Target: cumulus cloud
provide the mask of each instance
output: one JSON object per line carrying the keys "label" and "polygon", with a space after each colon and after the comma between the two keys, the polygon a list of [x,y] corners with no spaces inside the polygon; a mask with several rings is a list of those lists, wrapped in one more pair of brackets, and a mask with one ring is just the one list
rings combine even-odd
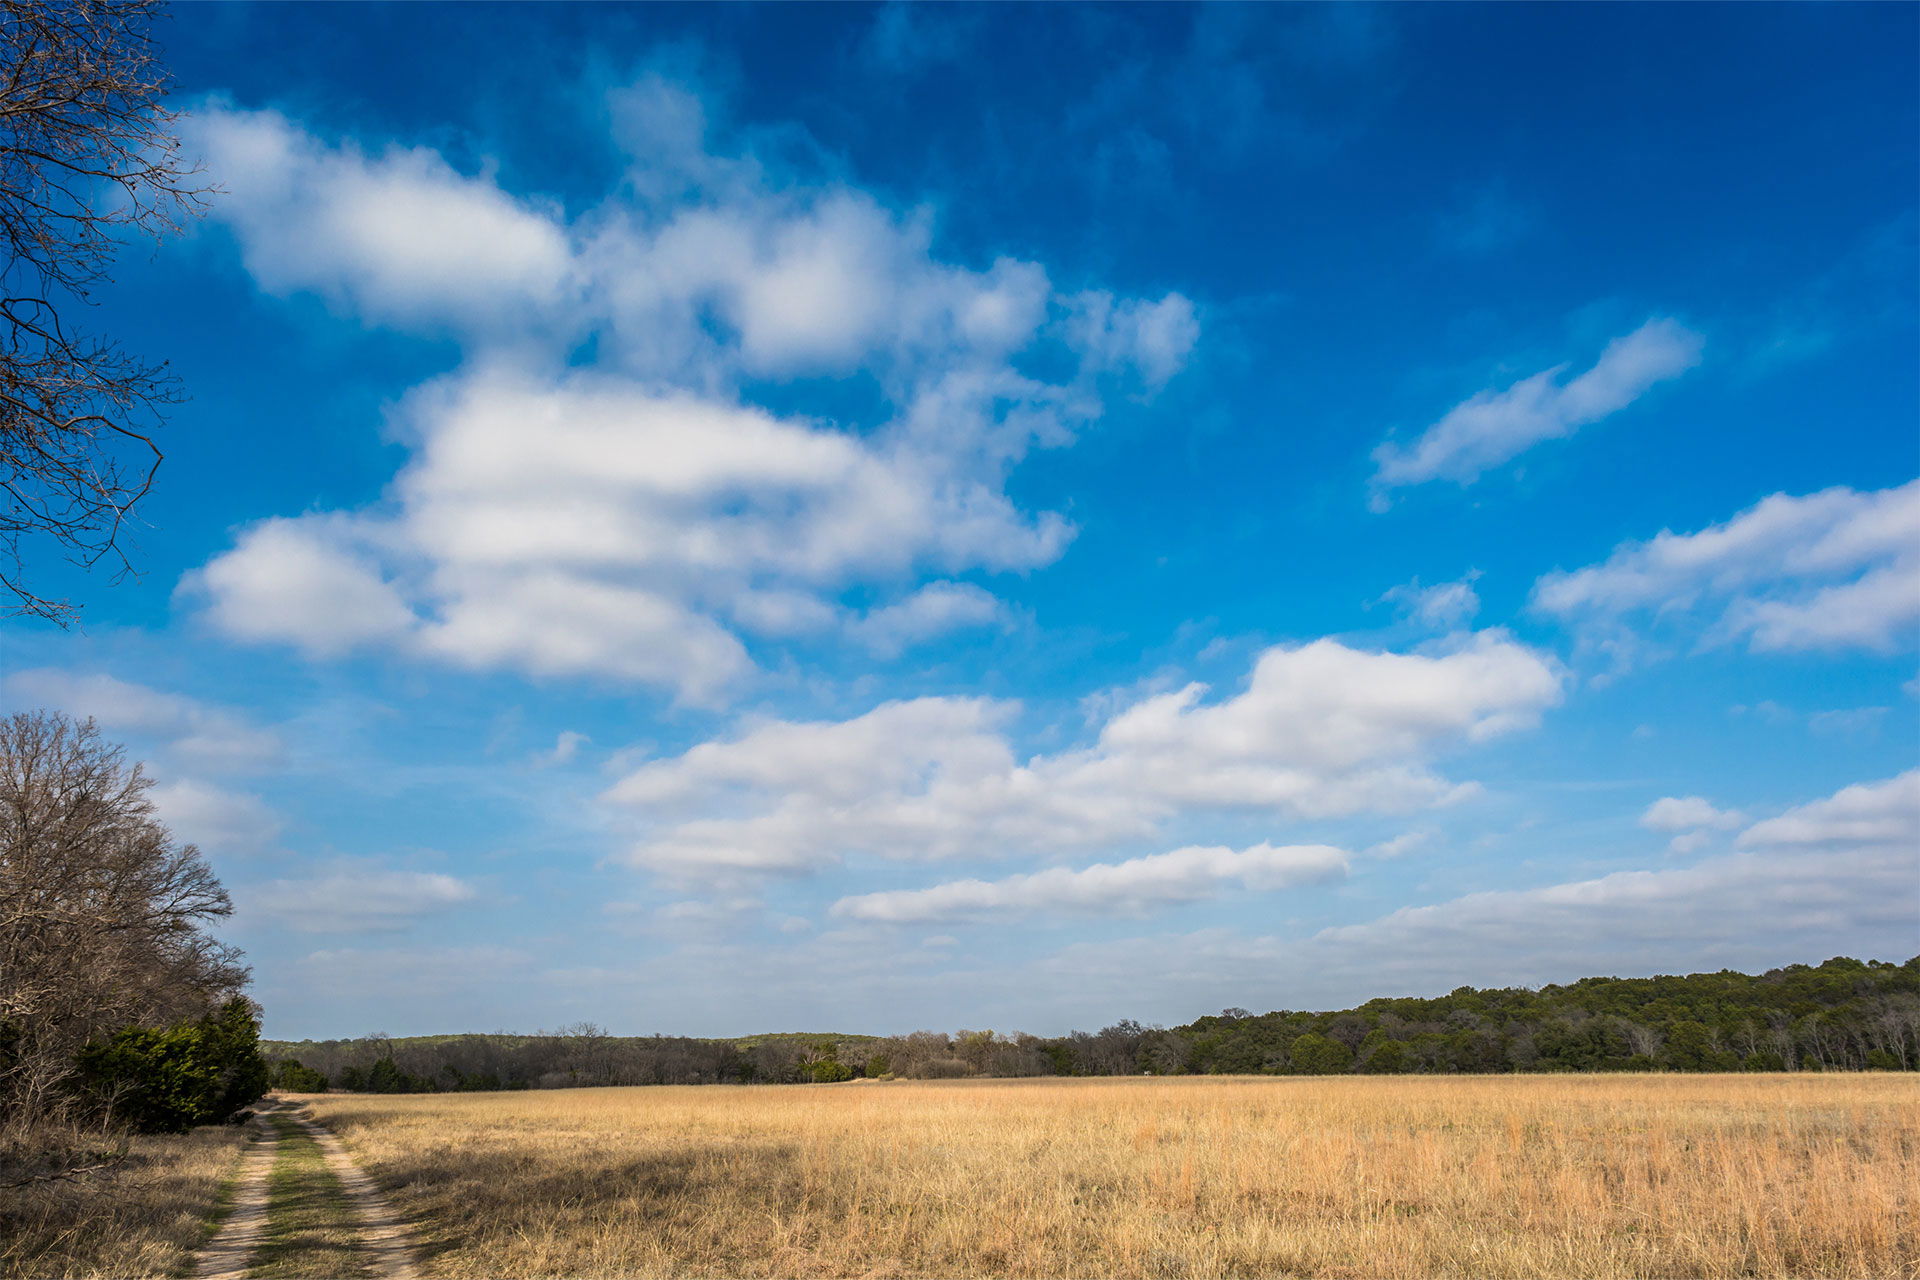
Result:
{"label": "cumulus cloud", "polygon": [[856,920],[890,923],[921,923],[970,918],[1000,918],[1040,911],[1136,915],[1157,907],[1214,898],[1237,887],[1252,892],[1268,892],[1345,875],[1349,855],[1332,846],[1273,846],[1265,843],[1239,851],[1224,847],[1191,847],[1114,863],[1098,863],[1075,869],[1061,867],[992,881],[973,879],[949,882],[925,889],[880,892],[842,898],[832,906],[833,915]]}
{"label": "cumulus cloud", "polygon": [[495,324],[524,309],[550,307],[559,301],[574,267],[566,230],[551,212],[507,195],[488,174],[462,175],[430,148],[392,146],[371,155],[352,142],[324,143],[278,112],[241,110],[212,101],[184,119],[184,138],[227,190],[214,211],[237,231],[247,268],[262,288],[272,293],[317,292],[378,321],[398,323]]}
{"label": "cumulus cloud", "polygon": [[206,601],[208,620],[227,634],[242,640],[284,642],[315,656],[336,656],[363,645],[406,635],[417,621],[393,584],[385,579],[365,549],[356,547],[351,522],[322,516],[262,521],[244,530],[234,546],[182,581],[182,594]]}
{"label": "cumulus cloud", "polygon": [[1721,811],[1701,796],[1664,797],[1653,802],[1641,816],[1640,824],[1650,830],[1669,833],[1700,828],[1729,829],[1741,825],[1745,817],[1736,811]]}
{"label": "cumulus cloud", "polygon": [[[601,203],[571,216],[504,191],[489,170],[462,174],[431,150],[323,139],[283,116],[209,103],[194,125],[212,171],[231,191],[217,207],[265,290],[314,290],[377,322],[457,330],[473,350],[466,365],[407,398],[392,425],[413,454],[381,505],[357,512],[320,512],[254,524],[185,584],[216,626],[239,639],[290,644],[324,657],[371,644],[465,666],[626,680],[662,687],[691,702],[717,702],[755,669],[745,644],[836,633],[888,655],[952,627],[983,625],[999,615],[986,589],[949,580],[957,573],[1029,570],[1058,558],[1074,531],[1058,513],[1019,511],[1004,491],[1008,470],[1033,449],[1064,446],[1097,417],[1112,387],[1158,387],[1182,367],[1199,332],[1193,304],[1176,293],[1152,302],[1100,290],[1060,293],[1039,264],[1001,257],[982,268],[940,260],[929,213],[893,210],[854,186],[798,178],[752,153],[713,147],[702,101],[682,86],[648,75],[611,98],[617,139],[632,151],[632,171]],[[855,422],[832,395],[817,415],[800,408],[819,375],[870,375],[880,398]],[[751,391],[767,381],[800,385],[776,413],[755,405]],[[590,337],[594,367],[568,368],[570,352]],[[864,615],[840,603],[849,591],[875,599]]]}
{"label": "cumulus cloud", "polygon": [[1705,847],[1713,841],[1712,832],[1730,830],[1746,822],[1744,815],[1736,811],[1721,811],[1701,796],[1663,797],[1652,803],[1640,818],[1640,825],[1647,829],[1672,835],[1669,850],[1676,854],[1688,854]]}
{"label": "cumulus cloud", "polygon": [[1661,533],[1650,541],[1623,543],[1602,564],[1543,576],[1535,585],[1531,606],[1580,628],[1592,643],[1626,654],[1639,634],[1685,627],[1707,646],[1744,642],[1755,651],[1888,650],[1911,643],[1920,620],[1920,480],[1896,488],[1863,492],[1840,486],[1801,497],[1774,494],[1722,524],[1690,534]]}
{"label": "cumulus cloud", "polygon": [[1259,657],[1243,690],[1213,701],[1200,683],[1135,701],[1111,714],[1090,746],[1020,758],[1007,733],[1017,706],[983,699],[935,697],[888,703],[852,720],[829,722],[762,721],[733,738],[701,744],[679,756],[643,764],[609,790],[608,801],[631,811],[650,828],[627,857],[634,864],[681,874],[811,870],[856,854],[908,860],[1066,851],[1153,837],[1185,814],[1227,810],[1315,818],[1369,811],[1400,812],[1457,800],[1473,789],[1433,774],[1427,762],[1434,753],[1532,725],[1560,697],[1560,677],[1553,663],[1498,632],[1486,632],[1440,653],[1405,654],[1354,649],[1330,640],[1269,649]]}
{"label": "cumulus cloud", "polygon": [[424,917],[471,903],[479,896],[470,884],[446,874],[393,870],[361,865],[347,865],[316,876],[275,880],[235,892],[243,914],[260,913],[286,928],[309,933],[367,933],[403,931]]}
{"label": "cumulus cloud", "polygon": [[440,617],[418,633],[419,650],[473,669],[511,667],[542,676],[604,675],[671,688],[689,702],[710,703],[751,666],[743,646],[730,632],[664,593],[572,573],[536,571],[513,575],[447,574]]}
{"label": "cumulus cloud", "polygon": [[1505,388],[1480,392],[1454,408],[1407,447],[1385,442],[1374,450],[1376,509],[1385,509],[1384,490],[1445,479],[1463,485],[1542,441],[1569,436],[1581,427],[1619,412],[1660,382],[1675,378],[1699,362],[1703,338],[1671,319],[1657,318],[1609,344],[1591,368],[1563,381],[1569,365],[1554,366]]}
{"label": "cumulus cloud", "polygon": [[1850,786],[1833,795],[1752,825],[1738,839],[1746,848],[1828,848],[1862,846],[1905,846],[1910,852],[1920,850],[1920,768],[1884,781]]}

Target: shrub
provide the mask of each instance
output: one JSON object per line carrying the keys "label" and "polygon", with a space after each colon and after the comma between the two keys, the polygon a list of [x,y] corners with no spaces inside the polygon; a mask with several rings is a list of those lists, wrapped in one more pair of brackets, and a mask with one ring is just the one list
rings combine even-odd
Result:
{"label": "shrub", "polygon": [[165,1028],[127,1028],[103,1043],[91,1043],[77,1055],[83,1090],[115,1118],[142,1132],[182,1132],[195,1125],[224,1121],[263,1094],[269,1083],[269,1071],[258,1047],[258,1025],[249,1002],[235,997],[210,1017]]}
{"label": "shrub", "polygon": [[1339,1042],[1310,1031],[1292,1041],[1289,1055],[1293,1071],[1303,1074],[1335,1074],[1347,1072],[1353,1061],[1353,1051]]}
{"label": "shrub", "polygon": [[299,1093],[322,1093],[328,1091],[329,1081],[325,1074],[315,1069],[304,1066],[296,1059],[280,1059],[273,1062],[270,1069],[270,1080],[273,1087]]}

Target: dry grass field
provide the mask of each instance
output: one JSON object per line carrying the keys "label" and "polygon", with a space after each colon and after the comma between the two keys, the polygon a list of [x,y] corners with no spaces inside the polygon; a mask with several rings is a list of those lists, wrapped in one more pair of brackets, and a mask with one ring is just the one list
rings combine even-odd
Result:
{"label": "dry grass field", "polygon": [[146,1136],[130,1139],[128,1158],[113,1171],[69,1182],[51,1182],[0,1193],[0,1277],[62,1277],[81,1280],[180,1274],[204,1239],[223,1187],[235,1172],[237,1156],[249,1139],[246,1129],[209,1126],[181,1136]]}
{"label": "dry grass field", "polygon": [[1920,1277],[1920,1077],[1876,1074],[1812,1076],[1379,1077],[861,1083],[833,1086],[643,1088],[462,1095],[318,1097],[312,1106],[421,1225],[429,1274],[448,1276],[707,1276]]}

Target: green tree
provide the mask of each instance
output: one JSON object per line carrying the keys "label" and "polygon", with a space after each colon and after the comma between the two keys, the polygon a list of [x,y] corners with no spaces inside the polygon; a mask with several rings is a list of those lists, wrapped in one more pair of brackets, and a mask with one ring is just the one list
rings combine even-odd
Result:
{"label": "green tree", "polygon": [[1359,1069],[1365,1072],[1384,1074],[1399,1073],[1408,1070],[1406,1046],[1384,1029],[1377,1028],[1367,1034],[1361,1045],[1359,1053]]}
{"label": "green tree", "polygon": [[127,1028],[102,1043],[90,1044],[77,1056],[85,1089],[113,1117],[142,1132],[181,1132],[195,1125],[226,1121],[266,1091],[270,1072],[259,1050],[257,1021],[250,1003],[237,997],[209,1017],[164,1028]]}
{"label": "green tree", "polygon": [[1289,1058],[1294,1071],[1301,1074],[1335,1074],[1347,1072],[1353,1063],[1353,1051],[1343,1044],[1314,1032],[1310,1032],[1300,1036],[1293,1041],[1289,1051]]}
{"label": "green tree", "polygon": [[298,1059],[275,1059],[270,1065],[270,1082],[274,1088],[301,1093],[318,1093],[327,1091],[329,1084],[328,1077],[316,1069],[304,1066]]}

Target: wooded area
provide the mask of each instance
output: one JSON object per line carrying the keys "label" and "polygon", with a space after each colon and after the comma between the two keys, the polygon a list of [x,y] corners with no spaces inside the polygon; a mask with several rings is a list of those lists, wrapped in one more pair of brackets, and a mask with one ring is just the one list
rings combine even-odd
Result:
{"label": "wooded area", "polygon": [[168,1132],[227,1118],[264,1092],[266,1069],[257,1047],[256,1008],[240,994],[248,977],[237,950],[212,938],[207,926],[232,911],[227,893],[194,846],[178,844],[153,812],[150,780],[89,722],[49,713],[20,713],[0,720],[0,1184],[67,1175],[124,1128]]}
{"label": "wooded area", "polygon": [[1235,1008],[1168,1030],[1125,1020],[1100,1030],[1050,1038],[988,1031],[922,1032],[892,1037],[788,1034],[731,1041],[662,1036],[614,1037],[589,1024],[528,1036],[498,1034],[264,1043],[284,1087],[379,1092],[425,1092],[609,1085],[830,1082],[887,1075],[916,1078],[1233,1074],[1428,1074],[1602,1071],[1920,1070],[1920,956],[1901,964],[1836,958],[1817,966],[1795,965],[1752,976],[1731,971],[1638,979],[1598,977],[1540,989],[1463,987],[1437,999],[1383,998],[1343,1011],[1250,1013]]}

